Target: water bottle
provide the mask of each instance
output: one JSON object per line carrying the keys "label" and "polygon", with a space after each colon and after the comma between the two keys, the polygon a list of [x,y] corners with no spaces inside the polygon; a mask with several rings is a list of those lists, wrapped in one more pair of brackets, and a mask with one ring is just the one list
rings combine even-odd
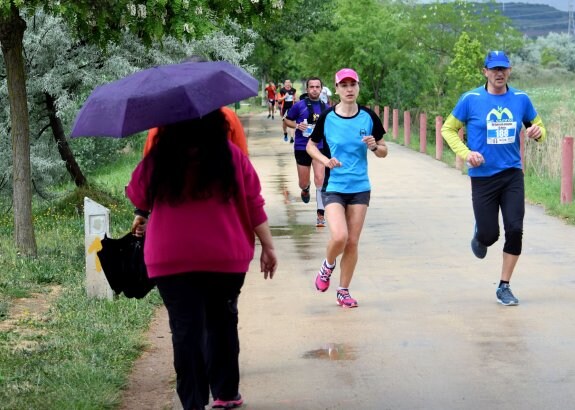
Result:
{"label": "water bottle", "polygon": [[302,123],[306,125],[306,130],[302,132],[303,136],[307,138],[309,138],[313,131],[313,125],[309,124],[308,125],[307,119],[304,119]]}

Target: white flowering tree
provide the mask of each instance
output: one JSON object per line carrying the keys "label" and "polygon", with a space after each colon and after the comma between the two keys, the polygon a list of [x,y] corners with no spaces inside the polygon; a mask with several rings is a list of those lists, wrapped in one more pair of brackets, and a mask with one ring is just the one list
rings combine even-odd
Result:
{"label": "white flowering tree", "polygon": [[30,159],[30,132],[28,102],[23,52],[23,39],[26,26],[25,16],[33,16],[36,11],[41,9],[50,14],[61,16],[73,34],[79,41],[104,47],[119,40],[125,32],[134,33],[148,44],[169,35],[179,38],[197,38],[218,28],[223,20],[230,18],[243,25],[272,16],[282,10],[285,0],[232,0],[215,2],[208,0],[149,0],[140,2],[127,0],[73,1],[47,0],[0,0],[0,42],[6,70],[6,84],[9,98],[10,114],[10,130],[12,146],[12,178],[13,192],[14,238],[16,247],[23,256],[35,256],[37,252],[32,216],[32,186]]}
{"label": "white flowering tree", "polygon": [[[80,106],[88,94],[98,85],[111,81],[148,66],[178,62],[192,55],[203,56],[212,60],[225,60],[250,70],[254,68],[245,63],[253,48],[254,32],[229,21],[224,31],[215,31],[198,40],[179,41],[169,36],[162,38],[162,44],[153,43],[150,47],[145,47],[141,40],[131,33],[125,33],[117,43],[111,44],[104,50],[94,45],[85,44],[73,38],[61,18],[38,12],[32,17],[25,20],[28,26],[24,36],[25,69],[28,74],[27,89],[29,102],[31,174],[34,192],[43,195],[46,187],[70,178],[79,187],[89,183],[83,171],[114,158],[115,154],[130,140],[120,139],[81,138],[68,141],[66,135]],[[11,171],[11,161],[7,134],[10,126],[7,89],[0,84],[0,107],[5,107],[0,113],[0,141],[4,146],[0,148],[0,190],[5,193],[11,188],[8,176]],[[0,60],[0,73],[5,68]]]}

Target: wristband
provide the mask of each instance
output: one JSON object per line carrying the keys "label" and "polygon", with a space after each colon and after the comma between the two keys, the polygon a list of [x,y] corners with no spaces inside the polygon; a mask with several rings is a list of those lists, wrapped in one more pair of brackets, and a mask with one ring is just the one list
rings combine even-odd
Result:
{"label": "wristband", "polygon": [[378,147],[378,145],[377,145],[373,148],[371,149],[369,149],[373,152],[377,151]]}

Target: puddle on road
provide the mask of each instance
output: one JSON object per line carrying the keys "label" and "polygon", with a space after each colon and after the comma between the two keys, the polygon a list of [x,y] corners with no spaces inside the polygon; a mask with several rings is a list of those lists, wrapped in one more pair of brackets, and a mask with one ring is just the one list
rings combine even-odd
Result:
{"label": "puddle on road", "polygon": [[342,344],[328,343],[322,348],[306,352],[302,357],[308,359],[312,359],[337,360],[356,360],[356,350],[348,345]]}
{"label": "puddle on road", "polygon": [[304,225],[293,225],[279,226],[271,226],[270,229],[273,237],[279,237],[284,236],[295,237],[299,237],[311,235],[313,233],[317,231],[315,225],[308,224]]}

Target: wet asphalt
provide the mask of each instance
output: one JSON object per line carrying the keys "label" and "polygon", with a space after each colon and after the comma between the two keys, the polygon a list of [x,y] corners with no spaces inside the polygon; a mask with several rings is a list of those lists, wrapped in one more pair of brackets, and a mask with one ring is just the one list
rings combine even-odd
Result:
{"label": "wet asphalt", "polygon": [[332,278],[332,287],[325,293],[316,292],[313,281],[323,258],[329,235],[328,228],[315,228],[315,190],[308,205],[301,202],[292,145],[283,141],[280,120],[267,119],[265,114],[256,114],[244,119],[251,159],[260,177],[280,266],[273,280],[264,281],[259,269],[259,245],[240,298],[241,387],[247,409],[575,409],[575,228],[545,214],[540,206],[526,205],[523,252],[510,284],[521,305],[506,308],[496,302],[495,292],[499,279],[504,233],[482,261],[474,257],[469,246],[474,224],[468,177],[457,170],[426,155],[390,142],[388,157],[381,160],[369,154],[369,170],[372,186],[372,197],[360,243],[360,256],[350,290],[360,307],[345,310],[336,305],[335,290],[339,276],[339,267]]}

